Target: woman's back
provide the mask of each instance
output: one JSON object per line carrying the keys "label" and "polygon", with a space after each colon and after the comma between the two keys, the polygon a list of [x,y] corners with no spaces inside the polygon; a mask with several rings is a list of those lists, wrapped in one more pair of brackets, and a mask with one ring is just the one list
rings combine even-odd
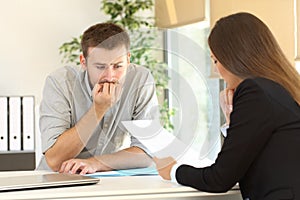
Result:
{"label": "woman's back", "polygon": [[[295,193],[300,192],[300,162],[299,158],[300,146],[300,108],[286,90],[278,84],[272,81],[260,78],[246,80],[240,84],[235,93],[234,100],[234,110],[231,117],[232,128],[227,133],[239,135],[248,140],[244,143],[246,150],[251,151],[245,155],[252,161],[245,172],[245,176],[240,181],[240,186],[244,197],[250,197],[250,199],[255,199],[263,197],[267,197],[271,199],[281,199],[290,198],[296,195],[299,199],[300,196]],[[237,137],[235,143],[239,142]]]}

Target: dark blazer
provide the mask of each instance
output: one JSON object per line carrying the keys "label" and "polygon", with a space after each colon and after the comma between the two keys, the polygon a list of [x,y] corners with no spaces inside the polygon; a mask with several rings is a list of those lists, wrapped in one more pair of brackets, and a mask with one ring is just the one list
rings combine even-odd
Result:
{"label": "dark blazer", "polygon": [[226,192],[238,182],[244,199],[257,200],[300,199],[300,107],[283,87],[272,81],[261,78],[245,79],[235,90],[233,101],[233,110],[230,116],[230,125],[224,143],[215,163],[212,166],[204,168],[196,168],[186,165],[180,165],[176,172],[176,179],[181,184],[193,187],[202,191],[213,192]]}

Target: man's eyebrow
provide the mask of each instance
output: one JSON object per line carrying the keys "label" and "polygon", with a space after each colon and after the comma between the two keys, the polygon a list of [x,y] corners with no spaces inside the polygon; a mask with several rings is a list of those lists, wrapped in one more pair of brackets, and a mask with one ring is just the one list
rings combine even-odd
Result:
{"label": "man's eyebrow", "polygon": [[107,65],[104,63],[95,62],[95,63],[92,64],[94,65]]}
{"label": "man's eyebrow", "polygon": [[[106,63],[102,63],[97,62],[93,63],[93,65],[108,65]],[[110,63],[110,65],[114,65],[119,64],[124,62],[122,61],[121,61],[114,63]]]}
{"label": "man's eyebrow", "polygon": [[120,62],[112,63],[110,64],[114,65],[118,64],[123,63],[123,61],[119,61]]}

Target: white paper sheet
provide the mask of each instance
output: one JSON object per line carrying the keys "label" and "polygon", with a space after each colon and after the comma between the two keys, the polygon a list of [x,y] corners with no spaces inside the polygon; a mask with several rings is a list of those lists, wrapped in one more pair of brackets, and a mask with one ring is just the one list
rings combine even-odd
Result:
{"label": "white paper sheet", "polygon": [[187,144],[182,141],[172,134],[163,128],[158,121],[148,120],[134,120],[132,121],[124,121],[122,122],[126,129],[146,147],[149,151],[151,155],[160,158],[162,158],[170,156],[174,158],[178,163],[185,164],[189,164],[198,167],[210,166],[213,162],[209,159],[205,159],[199,160],[199,153],[195,151],[191,148],[191,143]]}

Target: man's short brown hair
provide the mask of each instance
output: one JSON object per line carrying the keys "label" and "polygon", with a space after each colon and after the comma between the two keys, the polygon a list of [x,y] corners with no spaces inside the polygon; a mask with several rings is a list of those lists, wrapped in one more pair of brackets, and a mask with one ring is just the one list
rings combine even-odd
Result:
{"label": "man's short brown hair", "polygon": [[108,49],[110,50],[118,47],[122,45],[124,45],[128,52],[130,48],[130,41],[128,33],[121,27],[115,24],[111,23],[98,23],[88,28],[83,34],[81,41],[81,46],[83,54],[85,58],[88,56],[88,48],[91,47],[98,47]]}

